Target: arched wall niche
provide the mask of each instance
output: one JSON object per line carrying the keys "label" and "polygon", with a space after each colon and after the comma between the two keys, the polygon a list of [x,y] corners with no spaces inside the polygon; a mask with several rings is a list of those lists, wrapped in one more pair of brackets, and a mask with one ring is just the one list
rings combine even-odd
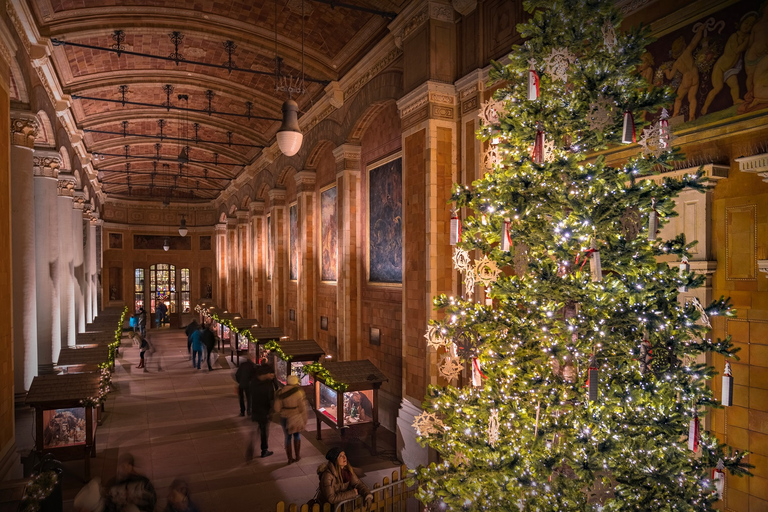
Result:
{"label": "arched wall niche", "polygon": [[343,108],[335,114],[342,115],[344,134],[343,142],[357,142],[372,121],[376,116],[376,112],[370,111],[379,109],[388,102],[394,102],[403,96],[402,77],[402,71],[398,69],[393,69],[378,75],[362,88],[350,101],[346,102]]}
{"label": "arched wall niche", "polygon": [[[72,162],[68,149],[64,146],[59,147],[59,152],[61,159],[61,165],[60,170],[69,170],[73,169]],[[78,188],[80,188],[80,181],[79,174],[77,176],[78,184]]]}
{"label": "arched wall niche", "polygon": [[40,147],[55,147],[55,138],[52,124],[47,112],[43,110],[39,110],[36,115],[38,123],[38,131],[35,140],[35,146]]}
{"label": "arched wall niche", "polygon": [[231,204],[228,211],[228,216],[234,216],[234,215],[237,210],[237,205],[235,204]]}
{"label": "arched wall niche", "polygon": [[366,116],[364,127],[360,132],[359,141],[361,148],[361,165],[364,169],[367,164],[398,151],[402,145],[401,118],[396,103],[390,100],[381,102],[371,109],[372,115]]}
{"label": "arched wall niche", "polygon": [[302,167],[306,170],[316,170],[321,156],[326,149],[333,149],[337,144],[330,140],[318,140],[309,153],[304,166]]}
{"label": "arched wall niche", "polygon": [[73,170],[73,175],[75,179],[75,187],[78,191],[82,189],[82,184],[80,172],[77,170]]}

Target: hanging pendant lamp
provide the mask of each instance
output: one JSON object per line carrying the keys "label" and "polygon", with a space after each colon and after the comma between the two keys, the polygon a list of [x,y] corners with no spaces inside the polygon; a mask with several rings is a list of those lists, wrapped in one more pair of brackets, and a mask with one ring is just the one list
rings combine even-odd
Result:
{"label": "hanging pendant lamp", "polygon": [[282,124],[276,135],[278,146],[281,151],[284,155],[289,157],[295,155],[300,149],[302,144],[303,138],[298,122],[298,104],[290,98],[283,103],[282,108],[283,117]]}
{"label": "hanging pendant lamp", "polygon": [[168,251],[170,248],[169,238],[165,236],[163,244],[163,249],[164,251]]}
{"label": "hanging pendant lamp", "polygon": [[187,235],[188,231],[186,224],[186,220],[183,214],[181,220],[180,225],[178,231],[180,236],[184,237]]}

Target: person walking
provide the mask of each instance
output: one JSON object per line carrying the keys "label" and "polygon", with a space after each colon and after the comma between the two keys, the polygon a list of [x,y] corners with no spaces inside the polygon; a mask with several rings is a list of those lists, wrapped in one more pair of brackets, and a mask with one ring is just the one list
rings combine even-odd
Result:
{"label": "person walking", "polygon": [[156,326],[161,326],[165,324],[167,312],[168,310],[167,305],[163,302],[159,302],[156,307]]}
{"label": "person walking", "polygon": [[184,480],[180,479],[176,479],[170,484],[165,512],[200,512],[200,510],[196,503],[191,500],[191,495],[188,483]]}
{"label": "person walking", "polygon": [[245,361],[239,366],[235,374],[235,379],[238,384],[238,395],[240,407],[240,416],[245,416],[246,412],[251,417],[251,400],[249,383],[256,367],[253,361],[253,356],[248,354]]}
{"label": "person walking", "polygon": [[215,337],[212,331],[203,323],[202,329],[201,340],[206,352],[206,361],[209,371],[213,370],[210,359],[215,346]]}
{"label": "person walking", "polygon": [[274,386],[274,369],[268,365],[260,365],[254,372],[249,384],[250,389],[251,401],[252,420],[256,423],[258,428],[253,431],[250,443],[246,452],[246,460],[251,460],[254,452],[254,443],[256,431],[258,429],[260,433],[261,458],[274,454],[268,448],[268,439],[269,417],[273,407],[275,387]]}
{"label": "person walking", "polygon": [[[305,427],[308,418],[305,393],[299,384],[299,378],[295,375],[288,375],[285,386],[277,393],[275,404],[275,411],[280,413],[281,423],[285,436],[285,449],[289,465],[300,460],[301,439],[300,433]],[[293,455],[291,443],[293,438]]]}
{"label": "person walking", "polygon": [[145,373],[149,371],[146,367],[145,353],[150,350],[151,347],[149,343],[146,338],[142,336],[139,343],[140,357],[140,364],[135,368],[143,368]]}
{"label": "person walking", "polygon": [[137,510],[141,512],[154,512],[157,501],[156,491],[150,480],[145,476],[136,471],[134,457],[129,453],[125,453],[119,456],[115,478],[109,481],[106,486],[106,493],[104,507],[104,512],[133,512]]}
{"label": "person walking", "polygon": [[363,496],[367,506],[373,500],[373,496],[367,487],[357,476],[354,469],[348,462],[345,452],[341,448],[335,447],[329,450],[326,455],[327,462],[320,465],[317,470],[320,482],[318,496],[320,503],[328,503],[333,505],[358,496]]}
{"label": "person walking", "polygon": [[145,309],[141,307],[138,314],[138,321],[139,333],[143,338],[146,334],[146,325],[147,315]]}
{"label": "person walking", "polygon": [[188,325],[185,329],[185,334],[187,335],[188,343],[188,350],[189,358],[191,361],[191,336],[195,331],[199,330],[200,324],[194,319]]}
{"label": "person walking", "polygon": [[201,326],[201,328],[192,333],[191,337],[192,359],[192,364],[193,368],[201,369],[202,352],[203,348],[202,339],[203,330],[204,326]]}

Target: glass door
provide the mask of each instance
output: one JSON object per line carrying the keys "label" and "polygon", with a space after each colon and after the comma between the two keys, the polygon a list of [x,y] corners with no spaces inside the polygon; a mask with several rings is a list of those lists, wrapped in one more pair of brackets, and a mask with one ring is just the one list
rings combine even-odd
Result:
{"label": "glass door", "polygon": [[167,313],[170,314],[176,313],[177,309],[176,284],[176,270],[174,265],[166,264],[155,264],[150,267],[150,310],[154,317],[157,311],[157,307],[160,303],[164,303],[167,308]]}

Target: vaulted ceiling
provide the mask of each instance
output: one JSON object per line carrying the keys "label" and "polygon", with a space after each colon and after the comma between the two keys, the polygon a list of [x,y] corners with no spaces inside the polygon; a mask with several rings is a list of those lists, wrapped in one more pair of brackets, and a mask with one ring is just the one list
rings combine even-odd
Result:
{"label": "vaulted ceiling", "polygon": [[304,112],[322,95],[327,84],[340,78],[387,33],[387,25],[408,0],[302,0],[29,0],[39,32],[54,43],[52,58],[63,92],[72,97],[72,111],[88,152],[94,156],[93,164],[107,199],[144,199],[154,201],[177,199],[209,201],[214,198],[272,142],[280,125],[282,104],[291,89],[300,89],[303,74],[305,93],[290,93]]}

